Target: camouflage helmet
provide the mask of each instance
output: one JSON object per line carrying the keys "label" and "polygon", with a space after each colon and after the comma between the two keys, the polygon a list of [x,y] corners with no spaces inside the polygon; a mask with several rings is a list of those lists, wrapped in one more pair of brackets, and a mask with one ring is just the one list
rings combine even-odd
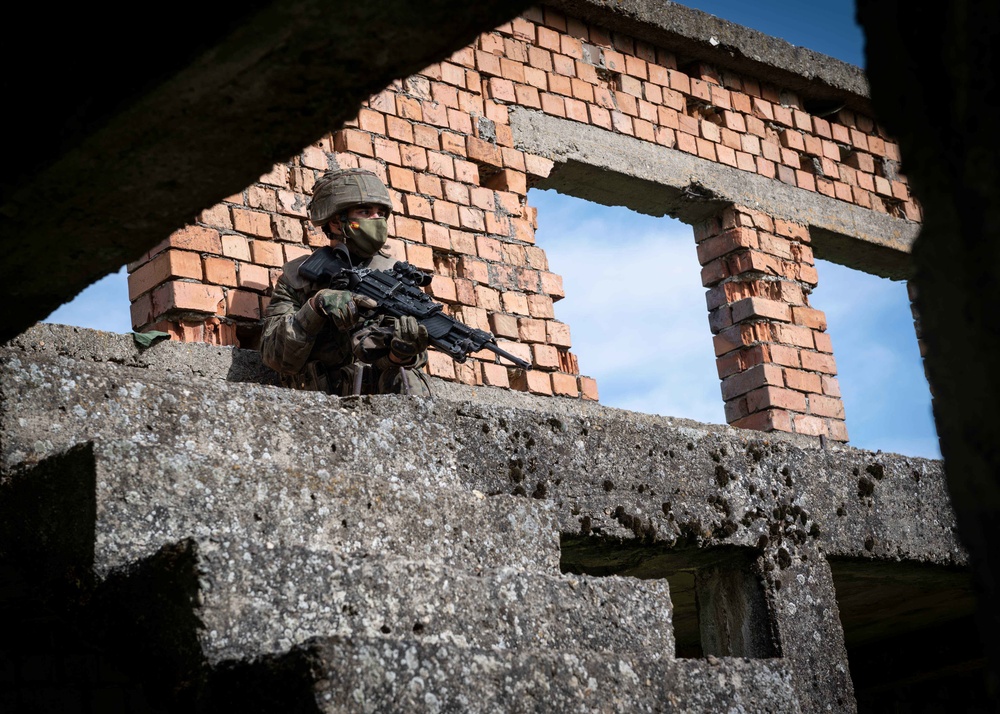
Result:
{"label": "camouflage helmet", "polygon": [[384,206],[388,211],[392,212],[392,203],[387,187],[373,172],[363,169],[328,170],[315,184],[313,196],[307,208],[309,218],[312,224],[321,226],[353,206],[364,204]]}

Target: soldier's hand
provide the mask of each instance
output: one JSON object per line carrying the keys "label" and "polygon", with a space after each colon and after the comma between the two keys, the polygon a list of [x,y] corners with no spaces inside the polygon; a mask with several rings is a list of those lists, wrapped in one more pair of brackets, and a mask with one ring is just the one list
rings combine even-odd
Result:
{"label": "soldier's hand", "polygon": [[411,363],[417,355],[427,349],[428,343],[428,333],[426,327],[420,323],[412,316],[402,316],[394,320],[393,336],[390,343],[391,356],[399,363]]}
{"label": "soldier's hand", "polygon": [[326,289],[318,291],[312,299],[313,306],[319,313],[328,317],[338,330],[347,330],[355,326],[359,321],[361,317],[359,308],[364,309],[372,307],[372,301],[367,298],[361,297],[356,298],[350,291]]}

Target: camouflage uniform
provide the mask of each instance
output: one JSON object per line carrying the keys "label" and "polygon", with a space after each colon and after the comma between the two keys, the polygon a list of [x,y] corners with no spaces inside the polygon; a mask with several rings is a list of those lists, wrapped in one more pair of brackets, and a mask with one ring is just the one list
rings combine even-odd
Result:
{"label": "camouflage uniform", "polygon": [[[283,386],[342,395],[398,393],[424,395],[431,394],[426,378],[420,370],[427,362],[426,350],[417,353],[404,368],[388,358],[395,325],[392,318],[378,318],[361,322],[348,329],[338,329],[331,319],[318,311],[311,298],[326,286],[313,283],[298,272],[307,255],[286,263],[274,289],[264,317],[261,350],[264,363],[279,373]],[[329,172],[317,186],[317,191],[310,206],[310,218],[315,225],[324,225],[333,217],[339,217],[349,205],[369,203],[391,207],[387,188],[372,174],[357,169]],[[394,262],[383,250],[368,258],[354,261],[355,266],[382,270],[391,268]]]}

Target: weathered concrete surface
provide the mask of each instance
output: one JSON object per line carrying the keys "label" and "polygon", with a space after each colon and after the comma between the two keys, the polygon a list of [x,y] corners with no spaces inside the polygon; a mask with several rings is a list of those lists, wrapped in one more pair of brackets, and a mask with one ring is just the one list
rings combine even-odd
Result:
{"label": "weathered concrete surface", "polygon": [[315,696],[324,712],[356,711],[363,712],[403,711],[522,712],[556,711],[561,712],[713,712],[730,711],[786,713],[800,711],[789,674],[780,660],[713,659],[710,663],[654,661],[583,649],[573,651],[460,649],[456,647],[359,639],[334,638],[318,641],[310,652],[323,675]]}
{"label": "weathered concrete surface", "polygon": [[[432,561],[413,561],[376,553],[346,557],[327,551],[268,546],[258,542],[230,542],[214,537],[196,541],[190,566],[199,586],[194,614],[200,624],[196,633],[205,659],[212,665],[228,660],[251,660],[256,657],[284,652],[312,637],[332,635],[416,639],[426,643],[515,650],[537,648],[556,650],[583,648],[657,660],[673,652],[668,585],[663,580],[637,583],[631,579],[563,575],[522,568],[466,570]],[[152,595],[138,588],[133,599],[140,603]]]}
{"label": "weathered concrete surface", "polygon": [[557,163],[549,176],[535,184],[539,188],[549,188],[606,205],[621,205],[652,216],[672,216],[693,224],[717,213],[724,204],[737,204],[810,226],[816,256],[887,278],[902,279],[910,276],[912,268],[909,252],[920,225],[871,211],[829,197],[662,146],[655,146],[629,136],[612,134],[594,126],[555,117],[531,109],[515,108],[509,113],[516,147],[551,159]]}
{"label": "weathered concrete surface", "polygon": [[155,553],[161,547],[189,537],[210,537],[236,544],[328,551],[340,557],[389,552],[411,559],[427,559],[462,568],[531,567],[559,571],[559,545],[551,504],[513,497],[487,498],[484,494],[457,488],[454,479],[438,478],[424,469],[421,487],[414,488],[418,477],[415,471],[388,474],[365,471],[283,468],[266,463],[247,464],[238,453],[223,452],[215,456],[140,446],[132,442],[101,442],[82,458],[92,460],[95,513],[94,570],[99,576]]}
{"label": "weathered concrete surface", "polygon": [[[593,636],[617,651],[646,647],[628,661],[631,668],[665,657],[667,690],[626,692],[640,708],[689,706],[676,698],[687,687],[736,706],[747,697],[770,703],[771,692],[712,682],[712,666],[675,658],[671,612],[676,599],[664,580],[678,567],[692,569],[702,593],[716,599],[701,612],[705,652],[736,652],[747,658],[733,674],[754,682],[789,681],[795,693],[783,711],[855,711],[830,556],[955,568],[964,564],[939,462],[841,447],[825,450],[813,442],[639,414],[566,400],[508,401],[504,390],[477,390],[475,399],[338,398],[227,380],[231,364],[242,361],[241,375],[255,374],[251,356],[203,345],[159,344],[140,354],[121,337],[47,326],[17,339],[0,352],[0,437],[4,507],[53,494],[55,486],[40,479],[48,463],[61,464],[94,517],[72,525],[78,536],[91,529],[92,546],[55,559],[90,571],[97,587],[92,611],[116,649],[145,641],[164,678],[208,682],[215,668],[247,669],[256,655],[281,659],[311,635],[404,636],[411,644],[385,644],[386,662],[371,659],[372,672],[397,671],[396,656],[444,632],[463,633],[458,644],[485,643],[513,648],[486,668],[518,673],[538,637],[568,656]],[[25,522],[36,530],[24,552],[44,562],[47,543],[70,542],[40,517]],[[161,613],[157,626],[138,632],[121,624],[128,609]],[[451,681],[453,664],[432,658],[424,682]],[[498,684],[491,701],[535,693]],[[87,497],[86,470],[72,465],[90,453],[92,496]],[[597,608],[584,592],[603,594],[609,605]],[[460,698],[465,690],[448,684],[440,696]],[[191,373],[201,350],[210,369]],[[586,694],[566,684],[565,702]],[[85,353],[84,344],[105,345],[105,353]],[[338,601],[353,615],[328,608]],[[72,498],[51,511],[72,509]]]}

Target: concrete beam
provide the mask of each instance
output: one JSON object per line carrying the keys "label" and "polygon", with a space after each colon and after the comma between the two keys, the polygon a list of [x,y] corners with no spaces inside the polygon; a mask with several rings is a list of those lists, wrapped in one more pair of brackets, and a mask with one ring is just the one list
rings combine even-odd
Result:
{"label": "concrete beam", "polygon": [[665,147],[531,110],[511,109],[510,118],[515,144],[520,149],[551,159],[557,163],[549,176],[535,185],[540,188],[548,188],[606,205],[621,205],[647,215],[676,217],[688,223],[698,222],[716,213],[722,206],[733,203],[810,226],[815,256],[890,279],[906,279],[911,272],[909,252],[919,230],[918,224],[869,211],[838,200]]}

